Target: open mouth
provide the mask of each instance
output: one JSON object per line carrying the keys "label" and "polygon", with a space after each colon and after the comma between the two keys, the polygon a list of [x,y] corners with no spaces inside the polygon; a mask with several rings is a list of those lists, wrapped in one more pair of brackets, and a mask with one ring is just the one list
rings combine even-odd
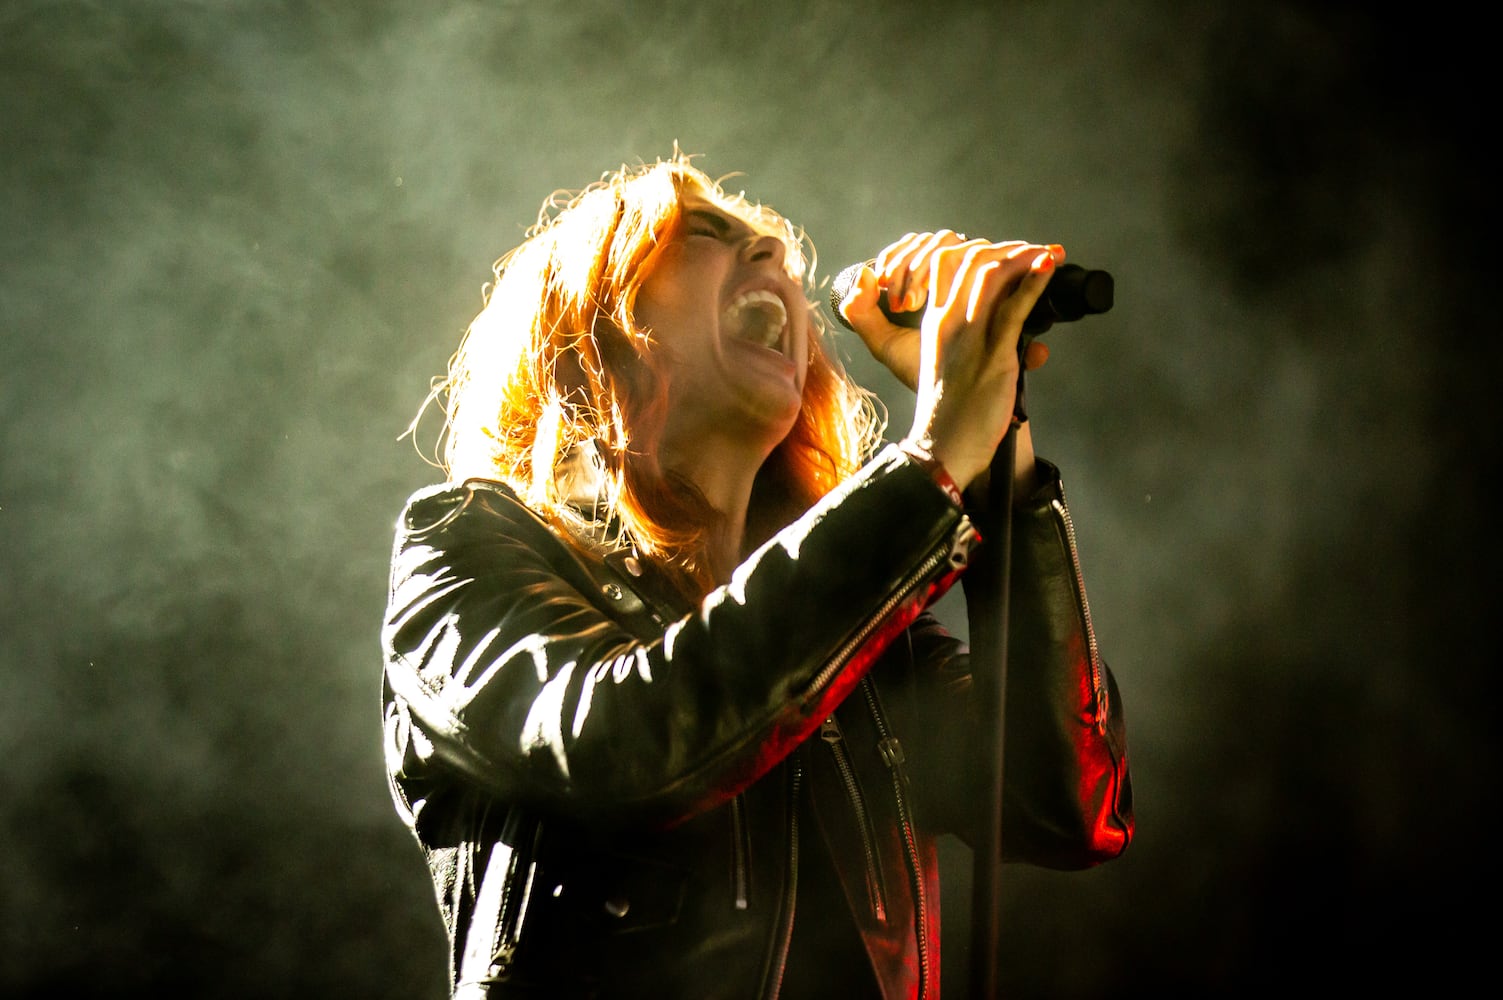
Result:
{"label": "open mouth", "polygon": [[770,349],[779,350],[788,318],[786,307],[779,296],[768,290],[752,290],[739,295],[727,305],[722,314],[722,328],[736,338],[754,343]]}

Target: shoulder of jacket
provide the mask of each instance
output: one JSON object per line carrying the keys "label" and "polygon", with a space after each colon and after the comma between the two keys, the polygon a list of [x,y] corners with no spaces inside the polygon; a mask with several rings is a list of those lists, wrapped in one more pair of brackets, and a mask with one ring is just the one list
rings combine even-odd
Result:
{"label": "shoulder of jacket", "polygon": [[657,625],[664,623],[668,608],[645,590],[644,565],[630,545],[593,537],[557,523],[523,502],[510,486],[499,481],[477,478],[458,483],[438,484],[420,489],[409,498],[398,524],[398,550],[414,544],[450,550],[481,538],[505,536],[522,543],[545,556],[562,575],[573,580],[586,592],[603,595],[605,604],[614,615],[630,618],[641,614]]}
{"label": "shoulder of jacket", "polygon": [[407,501],[398,522],[399,530],[408,537],[419,538],[454,524],[462,515],[475,514],[488,519],[527,522],[544,525],[544,519],[524,503],[506,483],[482,479],[470,479],[460,483],[441,483],[422,488],[412,494]]}

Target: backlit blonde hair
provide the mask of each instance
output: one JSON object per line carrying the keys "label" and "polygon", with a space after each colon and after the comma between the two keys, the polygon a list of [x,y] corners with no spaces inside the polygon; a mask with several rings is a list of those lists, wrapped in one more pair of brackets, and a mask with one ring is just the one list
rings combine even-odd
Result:
{"label": "backlit blonde hair", "polygon": [[[655,458],[668,395],[648,333],[634,322],[634,301],[659,251],[678,230],[684,196],[695,193],[786,244],[786,270],[812,294],[812,249],[803,235],[775,211],[730,193],[676,150],[669,160],[617,170],[579,192],[550,195],[523,242],[495,263],[495,278],[434,393],[447,414],[441,441],[441,464],[452,482],[477,477],[504,481],[538,512],[569,522],[607,523],[667,571],[688,595],[700,596],[714,585],[705,560],[705,540],[717,516],[692,484],[660,469]],[[810,358],[801,409],[793,428],[759,471],[752,499],[751,528],[769,534],[797,516],[861,465],[880,442],[881,425],[873,396],[850,380],[826,346],[827,330],[818,310],[810,306]],[[595,504],[582,509],[565,472],[583,459],[592,465],[600,486]]]}

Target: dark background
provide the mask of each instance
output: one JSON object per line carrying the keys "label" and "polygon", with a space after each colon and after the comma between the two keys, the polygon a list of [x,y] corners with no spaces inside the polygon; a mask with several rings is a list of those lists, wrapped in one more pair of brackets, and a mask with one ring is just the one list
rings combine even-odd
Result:
{"label": "dark background", "polygon": [[[491,261],[517,241],[545,195],[681,147],[808,228],[826,276],[913,228],[1063,242],[1076,260],[1116,275],[1116,309],[1049,334],[1054,359],[1028,383],[1038,449],[1064,467],[1100,635],[1128,708],[1140,829],[1126,858],[1084,874],[1008,869],[1001,970],[1011,996],[1096,996],[1418,984],[1440,993],[1490,969],[1498,887],[1494,580],[1482,484],[1494,467],[1498,322],[1490,309],[1491,109],[1487,39],[1437,8],[1405,8],[1393,21],[1355,4],[605,2],[566,3],[3,0],[0,30],[0,992],[10,996],[441,997],[445,951],[425,871],[387,799],[378,744],[378,641],[391,523],[407,493],[435,477],[401,435],[477,307]],[[967,858],[950,844],[946,966],[964,970]],[[849,366],[890,401],[894,434],[905,430],[910,405],[842,333]]]}

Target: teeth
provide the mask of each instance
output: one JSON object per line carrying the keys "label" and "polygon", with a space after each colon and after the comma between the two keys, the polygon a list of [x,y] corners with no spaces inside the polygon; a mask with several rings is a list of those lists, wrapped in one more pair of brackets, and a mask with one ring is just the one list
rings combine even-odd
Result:
{"label": "teeth", "polygon": [[776,294],[765,290],[755,290],[741,294],[725,308],[722,318],[725,329],[740,338],[771,348],[778,348],[787,319],[786,306]]}

